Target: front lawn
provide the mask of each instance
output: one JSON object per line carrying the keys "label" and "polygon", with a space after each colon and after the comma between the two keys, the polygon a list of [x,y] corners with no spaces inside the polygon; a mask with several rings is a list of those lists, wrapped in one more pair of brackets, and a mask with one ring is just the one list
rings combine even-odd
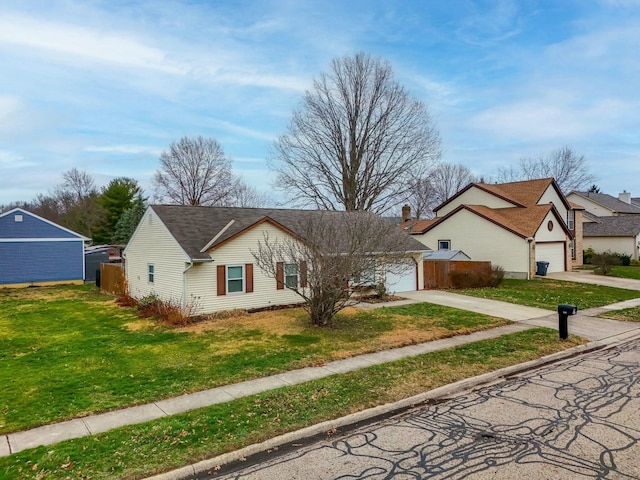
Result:
{"label": "front lawn", "polygon": [[333,328],[311,327],[301,309],[280,310],[208,322],[177,330],[159,326],[152,321],[139,319],[133,309],[118,307],[111,297],[101,294],[92,286],[65,286],[0,291],[0,433],[7,433],[89,414],[147,402],[326,362],[363,353],[422,342],[504,325],[505,320],[429,304],[368,310],[349,309],[339,315]]}
{"label": "front lawn", "polygon": [[141,478],[231,451],[291,431],[378,405],[399,400],[459,380],[530,360],[583,343],[581,339],[571,337],[566,341],[559,341],[556,330],[538,328],[414,357],[255,395],[143,424],[128,426],[100,434],[27,450],[0,459],[0,479],[84,479]]}
{"label": "front lawn", "polygon": [[457,290],[454,292],[477,297],[498,300],[521,305],[543,308],[556,311],[558,304],[565,303],[577,306],[579,310],[602,306],[634,298],[640,297],[640,291],[635,291],[603,286],[563,281],[544,278],[536,278],[529,280],[506,279],[498,288],[492,288]]}
{"label": "front lawn", "polygon": [[611,272],[611,276],[640,280],[640,267],[636,266],[613,266]]}

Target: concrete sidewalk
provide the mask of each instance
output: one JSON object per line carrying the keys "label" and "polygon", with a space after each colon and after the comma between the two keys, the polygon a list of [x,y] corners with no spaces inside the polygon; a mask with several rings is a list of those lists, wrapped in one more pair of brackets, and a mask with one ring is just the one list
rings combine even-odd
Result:
{"label": "concrete sidewalk", "polygon": [[[26,449],[90,435],[133,424],[141,423],[207,406],[221,403],[270,390],[357,370],[371,366],[469,343],[496,337],[541,326],[558,329],[557,314],[547,310],[520,306],[502,302],[437,291],[421,291],[402,294],[407,300],[385,304],[376,304],[367,308],[379,308],[387,306],[423,302],[429,302],[508,319],[518,323],[492,329],[421,344],[367,354],[328,363],[323,366],[299,369],[272,376],[211,389],[147,404],[85,417],[0,436],[0,456],[6,456]],[[640,324],[636,323],[592,318],[587,314],[595,314],[601,311],[627,308],[640,305],[640,298],[586,312],[570,319],[569,332],[594,340],[600,341],[616,337],[640,334]]]}
{"label": "concrete sidewalk", "polygon": [[640,280],[599,275],[594,274],[592,270],[576,270],[578,271],[566,272],[561,272],[551,273],[547,275],[548,278],[553,279],[598,285],[607,286],[631,290],[640,290]]}

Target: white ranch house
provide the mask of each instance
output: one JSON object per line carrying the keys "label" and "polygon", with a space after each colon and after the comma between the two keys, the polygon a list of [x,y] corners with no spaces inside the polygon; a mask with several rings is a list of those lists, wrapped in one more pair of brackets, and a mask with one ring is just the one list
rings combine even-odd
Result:
{"label": "white ranch house", "polygon": [[[345,213],[306,210],[154,205],[148,208],[124,251],[126,275],[130,294],[137,299],[153,294],[163,299],[197,307],[195,313],[203,314],[236,309],[252,309],[299,303],[302,298],[284,286],[292,282],[304,282],[299,268],[286,268],[287,259],[283,259],[282,278],[277,281],[254,266],[252,251],[256,252],[259,241],[264,241],[265,233],[273,241],[286,238],[299,238],[300,222],[309,215],[322,215],[326,218]],[[403,244],[407,257],[412,257],[414,266],[399,274],[397,270],[392,274],[378,273],[386,283],[389,291],[415,290],[423,283],[422,255],[428,248],[408,236]]]}

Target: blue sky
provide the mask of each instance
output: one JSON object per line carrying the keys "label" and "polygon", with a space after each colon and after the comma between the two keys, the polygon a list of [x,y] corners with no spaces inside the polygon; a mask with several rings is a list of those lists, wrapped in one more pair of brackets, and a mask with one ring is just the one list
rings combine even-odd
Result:
{"label": "blue sky", "polygon": [[265,165],[273,140],[285,130],[292,111],[317,74],[327,70],[332,58],[363,51],[390,61],[401,84],[427,104],[443,139],[443,161],[463,164],[485,178],[522,157],[546,154],[566,144],[586,157],[602,191],[615,195],[625,189],[640,197],[640,0],[475,1],[395,0],[308,1],[304,0],[165,1],[3,0],[0,9],[0,203],[29,199],[61,182],[61,173],[74,167],[89,172],[101,186],[118,175],[136,178],[150,195],[150,182],[163,149],[184,135],[216,137],[233,161],[234,171],[258,189],[270,192],[272,176]]}

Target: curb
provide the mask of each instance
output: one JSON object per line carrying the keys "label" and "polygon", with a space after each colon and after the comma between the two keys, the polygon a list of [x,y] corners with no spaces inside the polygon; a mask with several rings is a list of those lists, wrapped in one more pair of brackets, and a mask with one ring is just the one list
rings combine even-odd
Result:
{"label": "curb", "polygon": [[248,457],[276,450],[305,439],[330,435],[340,428],[345,429],[352,428],[394,415],[438,401],[446,401],[452,396],[487,386],[543,366],[595,351],[609,349],[640,337],[640,328],[635,330],[574,347],[533,360],[462,380],[407,398],[361,411],[336,419],[323,422],[269,439],[263,442],[255,444],[183,467],[146,478],[146,480],[180,480],[211,471],[219,470],[221,466],[228,465],[237,462],[245,462]]}

